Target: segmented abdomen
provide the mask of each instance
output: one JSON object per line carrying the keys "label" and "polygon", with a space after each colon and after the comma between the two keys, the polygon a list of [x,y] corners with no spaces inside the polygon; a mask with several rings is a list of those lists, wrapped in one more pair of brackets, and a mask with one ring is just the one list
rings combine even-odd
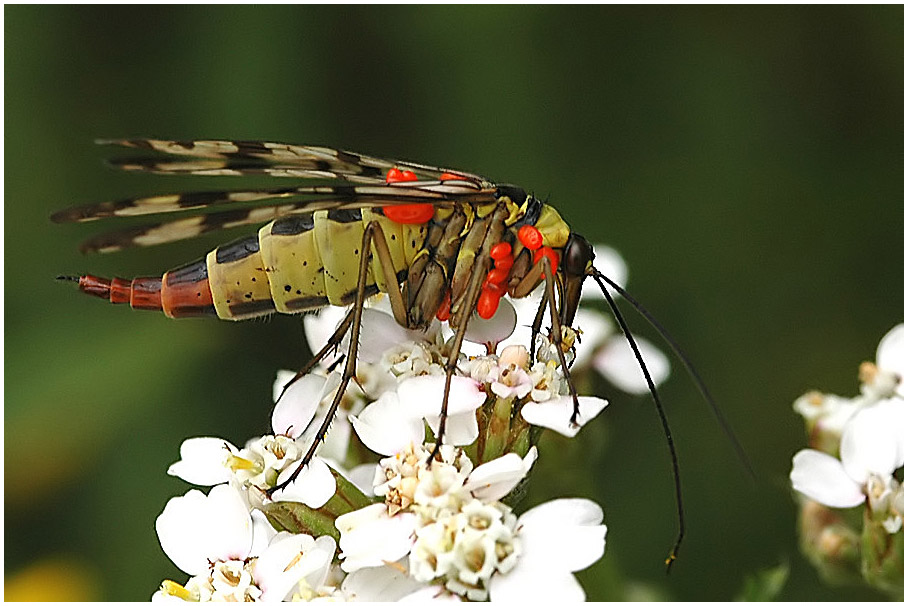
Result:
{"label": "segmented abdomen", "polygon": [[[326,211],[277,220],[262,227],[257,235],[214,250],[207,257],[208,281],[217,315],[222,318],[238,320],[276,312],[295,313],[331,305],[348,305],[355,299],[363,233],[366,225],[372,220],[380,222],[391,252],[394,275],[403,276],[425,240],[425,225],[403,225],[389,220],[378,211],[363,209]],[[366,278],[367,295],[396,288],[399,284],[387,285],[383,279],[375,250],[365,253],[373,255]]]}
{"label": "segmented abdomen", "polygon": [[161,277],[142,277],[131,280],[116,278],[111,280],[88,275],[79,278],[80,289],[88,294],[108,299],[113,303],[128,303],[136,309],[160,310],[172,318],[215,315],[223,319],[241,320],[277,312],[292,313],[321,308],[327,305],[348,305],[355,299],[364,228],[371,221],[379,221],[386,238],[398,284],[389,285],[384,279],[374,248],[366,279],[366,296],[399,287],[416,255],[422,249],[426,235],[426,224],[409,225],[397,223],[385,217],[379,209],[320,211],[309,214],[280,219],[263,226],[257,234],[214,249],[205,258],[167,272]]}

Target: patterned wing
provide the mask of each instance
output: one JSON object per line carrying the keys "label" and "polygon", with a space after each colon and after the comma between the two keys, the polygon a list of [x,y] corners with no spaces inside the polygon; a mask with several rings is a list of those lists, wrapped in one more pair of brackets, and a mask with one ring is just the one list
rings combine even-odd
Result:
{"label": "patterned wing", "polygon": [[[149,139],[98,140],[100,144],[120,146],[165,154],[164,158],[129,158],[111,161],[114,166],[126,170],[171,174],[219,175],[242,175],[257,174],[281,177],[336,179],[362,183],[383,183],[388,170],[395,167],[411,170],[421,177],[438,180],[445,172],[485,186],[491,184],[481,176],[453,169],[445,169],[411,162],[383,159],[353,152],[318,146],[296,145],[272,142],[211,140],[181,141]],[[166,156],[181,156],[178,160]]]}
{"label": "patterned wing", "polygon": [[[275,176],[340,180],[346,183],[331,185],[182,193],[136,197],[64,209],[52,215],[53,222],[84,222],[107,218],[177,213],[157,222],[103,233],[84,242],[80,247],[83,252],[110,252],[136,246],[148,246],[186,239],[217,230],[262,223],[285,216],[324,210],[339,210],[407,204],[431,204],[445,207],[457,202],[480,204],[494,201],[497,187],[483,177],[460,171],[407,162],[388,160],[330,148],[277,143],[204,140],[182,142],[151,139],[102,140],[98,143],[155,152],[163,157],[116,160],[114,164],[122,169],[169,174],[235,175],[261,174]],[[392,167],[413,171],[422,180],[387,183],[384,177]]]}
{"label": "patterned wing", "polygon": [[[246,225],[259,224],[285,216],[309,213],[320,210],[345,210],[391,206],[403,204],[431,204],[437,206],[449,206],[456,202],[481,204],[495,201],[495,190],[482,190],[469,181],[445,181],[396,183],[379,186],[330,186],[267,190],[255,190],[224,192],[205,192],[144,197],[71,208],[57,213],[51,218],[57,222],[82,222],[108,217],[164,214],[167,220],[106,232],[87,240],[79,248],[84,252],[112,252],[136,246],[148,246],[184,240],[214,231]],[[234,203],[243,203],[243,206],[200,214],[196,212],[169,214],[181,211],[219,209]],[[249,207],[247,203],[283,199],[285,203]]]}
{"label": "patterned wing", "polygon": [[361,186],[350,185],[299,187],[253,190],[207,191],[137,197],[73,207],[56,212],[51,217],[52,221],[58,223],[91,221],[104,218],[134,216],[197,210],[232,204],[243,204],[308,197],[332,198],[329,206],[312,209],[331,208],[333,204],[347,203],[352,204],[373,197],[385,200],[380,204],[374,202],[371,206],[459,200],[466,202],[486,202],[494,191],[489,189],[483,190],[473,182],[457,180],[424,182],[404,182],[389,184]]}

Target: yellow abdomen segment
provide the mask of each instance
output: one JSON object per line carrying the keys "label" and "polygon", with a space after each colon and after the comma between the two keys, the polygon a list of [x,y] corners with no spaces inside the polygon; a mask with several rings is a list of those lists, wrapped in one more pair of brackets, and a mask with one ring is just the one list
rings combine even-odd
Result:
{"label": "yellow abdomen segment", "polygon": [[324,307],[328,302],[323,275],[324,271],[320,251],[317,243],[313,217],[309,214],[270,223],[261,228],[258,237],[276,311],[283,313],[292,313]]}
{"label": "yellow abdomen segment", "polygon": [[[330,304],[339,306],[352,303],[355,297],[360,260],[360,255],[368,253],[361,250],[364,227],[360,211],[339,210],[335,211],[318,211],[313,213],[316,243],[322,255],[324,288]],[[367,270],[366,285],[371,285],[375,283],[370,265]]]}
{"label": "yellow abdomen segment", "polygon": [[[365,209],[324,211],[280,219],[263,226],[257,235],[220,247],[209,253],[206,260],[213,305],[220,318],[239,320],[277,312],[292,313],[321,308],[327,305],[348,305],[355,300],[361,254],[372,255],[365,279],[366,294],[398,288],[412,261],[425,243],[426,225],[402,225],[389,220],[379,211]],[[368,251],[361,251],[364,228],[371,220],[380,224],[389,248],[396,283],[390,284],[384,277],[375,245]]]}
{"label": "yellow abdomen segment", "polygon": [[212,295],[212,302],[219,317],[226,319],[243,319],[273,313],[275,309],[268,277],[259,247],[258,236],[252,236],[217,248],[209,253],[206,258],[209,284]]}

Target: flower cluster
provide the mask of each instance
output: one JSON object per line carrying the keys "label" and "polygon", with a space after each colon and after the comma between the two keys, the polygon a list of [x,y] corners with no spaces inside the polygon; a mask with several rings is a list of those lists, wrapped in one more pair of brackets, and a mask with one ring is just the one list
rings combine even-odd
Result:
{"label": "flower cluster", "polygon": [[[904,396],[904,325],[899,324],[888,333],[879,344],[875,363],[865,361],[859,368],[860,394],[852,398],[809,392],[794,402],[794,410],[805,418],[810,448],[802,450],[794,456],[791,480],[793,488],[802,495],[802,545],[805,552],[827,578],[839,581],[862,577],[865,581],[882,589],[901,592],[903,585],[904,490],[903,473],[906,445],[906,412]],[[848,509],[863,506],[860,520],[849,520]]]}
{"label": "flower cluster", "polygon": [[571,573],[595,562],[604,552],[605,532],[601,510],[595,503],[582,499],[561,499],[533,508],[518,518],[501,500],[527,475],[536,457],[535,447],[522,459],[512,452],[475,468],[462,449],[445,445],[440,448],[439,457],[427,463],[433,444],[408,447],[405,451],[382,460],[375,472],[374,491],[385,500],[337,518],[339,532],[343,571],[352,572],[396,562],[415,582],[438,585],[451,594],[473,601],[511,599],[543,591],[565,599],[582,598],[584,594]]}
{"label": "flower cluster", "polygon": [[[538,337],[533,357],[528,350],[529,329],[517,328],[517,318],[532,317],[537,309],[518,310],[503,298],[493,319],[472,318],[469,337],[479,349],[462,351],[448,386],[444,370],[452,342],[450,329],[435,322],[427,331],[406,331],[378,307],[364,309],[355,381],[346,390],[326,440],[300,470],[341,380],[330,359],[304,377],[282,370],[274,386],[273,433],[251,439],[242,448],[215,436],[186,439],[169,473],[198,486],[212,487],[207,495],[196,489],[170,500],[155,525],[164,552],[190,578],[185,584],[165,580],[154,600],[356,600],[387,601],[405,599],[503,600],[525,597],[582,600],[585,594],[573,574],[597,561],[604,553],[606,529],[599,505],[584,499],[558,499],[517,515],[512,508],[538,456],[537,444],[544,427],[571,437],[608,405],[604,399],[581,395],[576,423],[571,421],[574,406],[556,349],[546,337]],[[592,358],[594,367],[630,392],[641,391],[640,369],[624,367],[630,353],[617,353],[615,329],[591,312],[578,317],[584,330],[566,328],[562,340],[577,373]],[[312,350],[319,350],[340,318],[337,309],[303,319]],[[657,383],[667,377],[668,367],[663,354],[642,341],[644,356]],[[449,393],[446,422],[441,436],[441,405],[446,388]],[[513,343],[517,332],[524,344]]]}

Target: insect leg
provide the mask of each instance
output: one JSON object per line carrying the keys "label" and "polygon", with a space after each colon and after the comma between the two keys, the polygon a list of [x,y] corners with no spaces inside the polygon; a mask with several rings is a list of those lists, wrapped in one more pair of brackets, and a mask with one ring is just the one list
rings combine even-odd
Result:
{"label": "insect leg", "polygon": [[562,328],[556,304],[555,293],[555,285],[556,281],[550,261],[547,256],[542,255],[532,271],[536,271],[540,266],[545,278],[545,290],[544,301],[547,301],[550,312],[552,327],[551,339],[558,355],[560,364],[573,401],[573,409],[570,422],[576,426],[579,413],[579,397],[570,375],[569,367],[565,358],[565,354],[562,344]]}
{"label": "insect leg", "polygon": [[[326,435],[349,383],[356,373],[356,361],[366,289],[366,281],[370,259],[368,254],[361,254],[360,258],[355,301],[351,310],[351,337],[341,381],[330,406],[308,450],[296,469],[288,479],[268,490],[269,495],[285,487],[295,480],[312,459],[317,448]],[[366,251],[370,248],[375,232],[381,230],[380,224],[373,221],[368,224],[364,230],[361,250]]]}
{"label": "insect leg", "polygon": [[400,288],[389,288],[394,284],[398,284],[398,279],[395,274],[392,256],[385,236],[380,224],[376,222],[370,222],[370,226],[374,225],[372,243],[375,247],[375,251],[378,257],[379,265],[386,284],[389,285],[388,294],[394,317],[399,326],[408,327],[407,311]]}
{"label": "insect leg", "polygon": [[439,452],[442,442],[446,425],[448,404],[450,393],[450,386],[470,318],[477,304],[485,277],[491,264],[491,257],[487,255],[479,255],[475,266],[462,304],[466,305],[464,318],[457,327],[448,357],[445,364],[445,383],[435,447],[426,462],[430,464]]}
{"label": "insect leg", "polygon": [[290,386],[307,374],[332,350],[338,347],[351,324],[353,320],[354,310],[351,308],[347,313],[342,321],[338,326],[335,331],[329,338],[325,346],[313,356],[311,360],[301,369],[296,374],[293,378],[285,384],[277,400],[279,401]]}
{"label": "insect leg", "polygon": [[540,301],[534,320],[531,326],[530,361],[535,360],[536,337],[540,332],[543,317],[546,304],[545,295]]}
{"label": "insect leg", "polygon": [[[350,326],[353,319],[354,310],[351,309],[328,340],[327,344],[283,387],[279,400],[290,386],[305,375],[333,349],[339,345]],[[379,260],[380,267],[388,284],[394,284],[397,280],[393,270],[393,262],[387,242],[380,225],[376,224],[376,228],[373,234],[373,240]],[[402,326],[406,326],[406,313],[400,289],[393,289],[388,293],[395,320]]]}

